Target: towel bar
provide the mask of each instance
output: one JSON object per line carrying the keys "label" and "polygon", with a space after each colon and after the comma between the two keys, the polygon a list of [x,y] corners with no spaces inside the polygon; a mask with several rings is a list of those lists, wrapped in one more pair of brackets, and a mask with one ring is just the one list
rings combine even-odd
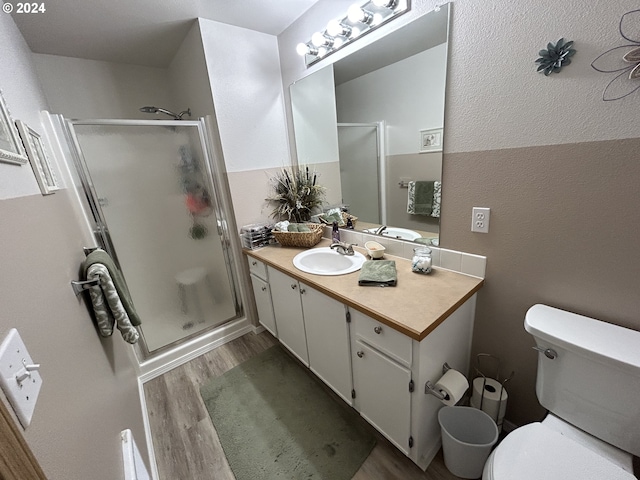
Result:
{"label": "towel bar", "polygon": [[81,292],[90,288],[91,287],[99,284],[99,279],[93,279],[92,280],[78,281],[71,281],[71,285],[74,292],[77,297]]}

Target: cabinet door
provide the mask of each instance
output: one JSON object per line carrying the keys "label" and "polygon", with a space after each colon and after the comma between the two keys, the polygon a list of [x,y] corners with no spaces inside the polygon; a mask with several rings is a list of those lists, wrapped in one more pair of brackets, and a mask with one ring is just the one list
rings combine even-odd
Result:
{"label": "cabinet door", "polygon": [[411,393],[408,391],[412,373],[405,367],[361,341],[361,339],[356,339],[354,353],[352,358],[354,387],[356,392],[356,406],[363,417],[383,434],[405,454],[409,455],[410,419]]}
{"label": "cabinet door", "polygon": [[298,281],[270,267],[268,269],[269,283],[271,291],[274,312],[278,331],[278,337],[281,343],[286,347],[295,355],[307,366],[309,365],[305,329]]}
{"label": "cabinet door", "polygon": [[273,335],[278,337],[270,291],[268,283],[251,273],[251,279],[256,305],[258,312],[259,322]]}
{"label": "cabinet door", "polygon": [[310,369],[348,403],[352,403],[351,393],[352,383],[349,330],[346,318],[346,310],[343,304],[312,288],[300,283],[300,290],[303,308],[309,358]]}

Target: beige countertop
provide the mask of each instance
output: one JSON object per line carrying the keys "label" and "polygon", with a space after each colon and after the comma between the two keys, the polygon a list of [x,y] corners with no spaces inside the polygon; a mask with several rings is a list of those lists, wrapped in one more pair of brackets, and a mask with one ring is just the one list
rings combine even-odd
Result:
{"label": "beige countertop", "polygon": [[[422,340],[460,306],[482,287],[485,280],[478,278],[435,267],[431,274],[425,275],[412,272],[410,260],[386,254],[385,259],[395,260],[398,276],[397,287],[364,287],[358,285],[359,272],[336,276],[324,276],[305,273],[297,269],[293,264],[293,258],[300,252],[307,249],[272,245],[255,250],[244,250],[245,254],[255,258],[278,270],[371,317],[395,329],[416,340]],[[316,247],[330,246],[330,240],[324,239]],[[357,247],[355,249],[366,255],[366,251]]]}

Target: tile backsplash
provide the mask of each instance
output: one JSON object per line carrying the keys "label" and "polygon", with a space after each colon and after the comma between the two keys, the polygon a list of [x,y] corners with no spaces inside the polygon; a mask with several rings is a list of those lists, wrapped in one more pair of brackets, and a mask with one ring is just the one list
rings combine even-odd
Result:
{"label": "tile backsplash", "polygon": [[[432,251],[432,265],[438,267],[477,277],[484,278],[486,270],[486,257],[479,255],[456,251],[432,246],[428,246]],[[374,240],[383,245],[386,249],[387,254],[404,258],[411,259],[413,255],[413,251],[419,244],[381,236],[372,235],[353,230],[340,229],[340,233],[342,241],[354,244],[363,247],[366,241]],[[331,227],[325,227],[323,237],[331,239]]]}

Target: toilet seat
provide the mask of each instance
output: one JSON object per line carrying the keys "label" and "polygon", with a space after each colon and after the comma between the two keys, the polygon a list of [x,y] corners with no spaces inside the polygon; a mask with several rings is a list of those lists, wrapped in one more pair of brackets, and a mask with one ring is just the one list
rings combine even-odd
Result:
{"label": "toilet seat", "polygon": [[510,433],[491,454],[484,468],[482,480],[575,480],[637,480],[634,475],[582,445],[551,429],[541,423],[532,423],[519,428]]}

